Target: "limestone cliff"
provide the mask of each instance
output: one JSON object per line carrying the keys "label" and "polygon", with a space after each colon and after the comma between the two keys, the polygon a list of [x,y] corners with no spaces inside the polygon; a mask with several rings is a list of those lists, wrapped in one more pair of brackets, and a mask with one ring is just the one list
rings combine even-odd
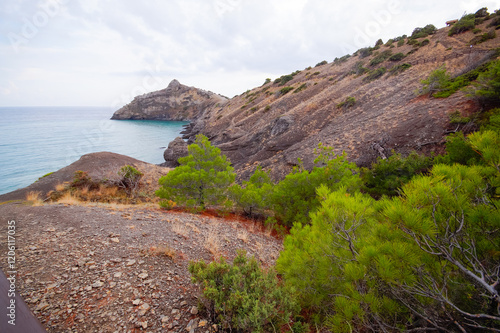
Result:
{"label": "limestone cliff", "polygon": [[150,93],[135,97],[133,101],[120,109],[114,113],[111,119],[155,120],[188,121],[196,119],[207,109],[216,105],[225,103],[228,99],[214,93],[191,87],[180,84],[177,80],[172,80],[166,89]]}

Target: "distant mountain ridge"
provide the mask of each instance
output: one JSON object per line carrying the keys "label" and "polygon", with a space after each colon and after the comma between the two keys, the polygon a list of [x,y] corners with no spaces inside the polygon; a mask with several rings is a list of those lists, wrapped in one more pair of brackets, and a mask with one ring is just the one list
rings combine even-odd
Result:
{"label": "distant mountain ridge", "polygon": [[[457,111],[464,117],[480,109],[464,92],[459,91],[447,98],[433,98],[426,95],[420,96],[415,92],[422,87],[421,80],[426,79],[432,71],[444,65],[451,75],[456,76],[474,68],[498,56],[495,50],[500,47],[500,38],[496,37],[471,47],[471,41],[478,36],[471,31],[449,36],[450,26],[420,38],[402,37],[374,47],[362,49],[353,55],[340,58],[331,63],[323,62],[311,67],[281,77],[273,82],[268,80],[261,86],[228,100],[216,95],[195,106],[184,104],[190,110],[198,110],[176,119],[191,120],[184,137],[192,142],[197,133],[204,134],[229,157],[240,176],[245,178],[259,165],[270,171],[273,178],[280,179],[296,165],[298,157],[302,159],[304,167],[311,168],[315,157],[314,149],[321,143],[334,147],[337,153],[346,152],[349,159],[362,166],[368,165],[379,156],[388,156],[393,151],[406,154],[413,150],[429,153],[442,151],[446,134],[456,129],[450,125],[449,115]],[[135,115],[127,119],[172,119],[171,111],[161,114],[162,100],[155,97],[158,92],[149,97],[144,96],[134,104]],[[484,32],[492,30],[486,21],[475,27]],[[140,107],[149,103],[156,105],[154,113],[147,108],[140,112]],[[122,117],[131,113],[118,110]],[[191,100],[185,95],[185,101]],[[171,98],[163,97],[167,102]]]}

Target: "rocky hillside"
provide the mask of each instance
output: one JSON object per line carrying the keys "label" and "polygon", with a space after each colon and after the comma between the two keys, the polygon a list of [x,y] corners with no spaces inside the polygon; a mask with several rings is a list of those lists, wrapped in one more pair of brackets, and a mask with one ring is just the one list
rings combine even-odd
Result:
{"label": "rocky hillside", "polygon": [[180,121],[197,119],[204,111],[212,108],[219,103],[227,102],[227,98],[221,96],[214,93],[191,87],[180,84],[177,80],[173,80],[166,89],[142,95],[137,97],[131,102],[114,113],[111,119],[134,119],[165,120]]}
{"label": "rocky hillside", "polygon": [[[324,62],[266,83],[231,99],[212,103],[199,116],[193,118],[184,138],[192,141],[197,133],[203,133],[228,156],[241,176],[245,177],[259,164],[271,172],[273,178],[282,178],[297,162],[297,158],[301,158],[306,168],[310,168],[315,157],[314,150],[320,142],[329,146],[333,146],[338,153],[345,151],[350,159],[360,165],[367,165],[378,156],[387,155],[393,150],[404,154],[414,150],[428,152],[443,150],[444,136],[450,131],[449,114],[458,111],[464,116],[476,111],[479,107],[461,90],[447,98],[440,99],[418,95],[417,91],[422,87],[421,80],[427,78],[432,71],[444,65],[451,75],[455,76],[477,67],[496,56],[494,50],[500,46],[500,38],[496,37],[471,47],[471,40],[478,36],[471,31],[448,37],[449,27],[445,27],[428,36],[412,39],[405,37],[370,48],[360,50],[351,56],[347,56],[330,63]],[[492,30],[488,20],[476,27],[475,32],[482,34]],[[167,115],[161,116],[159,99],[153,119],[170,119]],[[148,114],[147,108],[141,114]],[[139,107],[140,103],[131,103]]]}

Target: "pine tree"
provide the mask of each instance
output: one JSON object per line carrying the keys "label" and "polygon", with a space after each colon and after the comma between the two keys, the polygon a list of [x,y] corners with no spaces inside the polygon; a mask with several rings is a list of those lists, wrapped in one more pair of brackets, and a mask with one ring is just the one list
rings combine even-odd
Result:
{"label": "pine tree", "polygon": [[226,156],[222,155],[220,149],[212,146],[208,138],[200,134],[201,135],[197,135],[195,143],[188,146],[189,155],[179,159],[180,166],[171,171],[165,176],[160,178],[159,182],[162,186],[155,194],[161,198],[174,201],[178,203],[189,207],[203,209],[210,205],[215,206],[223,204],[227,201],[227,189],[235,181],[235,175],[229,161]]}
{"label": "pine tree", "polygon": [[229,191],[230,196],[237,206],[241,208],[247,215],[252,216],[260,213],[269,208],[269,199],[273,190],[273,186],[268,173],[262,170],[261,166],[258,166],[254,173],[248,181],[243,182],[243,186],[236,184],[230,187]]}

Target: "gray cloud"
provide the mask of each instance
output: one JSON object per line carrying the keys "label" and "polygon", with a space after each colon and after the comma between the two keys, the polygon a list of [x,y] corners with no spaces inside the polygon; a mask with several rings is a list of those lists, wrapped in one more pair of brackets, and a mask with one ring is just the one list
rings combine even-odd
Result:
{"label": "gray cloud", "polygon": [[[413,28],[431,23],[441,28],[447,19],[460,17],[466,11],[471,12],[485,5],[492,11],[500,6],[500,1],[422,0],[418,2],[403,0],[361,0],[357,2],[317,0],[174,0],[167,1],[153,0],[145,2],[125,0],[5,0],[0,5],[0,104],[5,105],[110,105],[119,100],[125,104],[135,91],[147,89],[160,89],[175,77],[184,83],[230,96],[240,93],[262,83],[266,77],[274,77],[315,64],[323,60],[331,61],[336,57],[374,43],[380,36],[383,40],[403,34],[410,34]],[[46,10],[47,6],[52,6],[52,12]]]}

